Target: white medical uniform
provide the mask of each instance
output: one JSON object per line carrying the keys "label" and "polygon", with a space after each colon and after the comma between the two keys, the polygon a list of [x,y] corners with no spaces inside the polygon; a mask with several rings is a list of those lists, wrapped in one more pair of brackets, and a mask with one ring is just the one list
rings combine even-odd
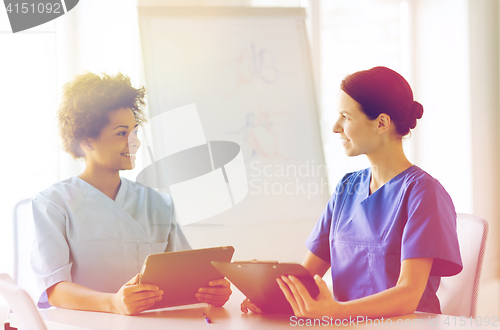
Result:
{"label": "white medical uniform", "polygon": [[31,257],[31,264],[37,278],[40,307],[48,307],[46,289],[61,281],[70,281],[98,291],[113,293],[139,272],[148,254],[191,249],[180,227],[175,220],[173,203],[171,197],[135,182],[122,178],[118,193],[114,201],[87,182],[75,176],[55,184],[38,194],[32,201],[36,238]]}

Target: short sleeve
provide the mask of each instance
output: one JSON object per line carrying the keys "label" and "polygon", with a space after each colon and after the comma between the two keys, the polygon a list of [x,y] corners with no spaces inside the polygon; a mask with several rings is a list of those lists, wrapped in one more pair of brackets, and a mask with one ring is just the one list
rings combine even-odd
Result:
{"label": "short sleeve", "polygon": [[332,215],[335,202],[336,194],[335,192],[331,197],[328,203],[315,226],[306,241],[306,245],[309,250],[315,255],[327,262],[330,263],[330,244],[329,239],[332,222]]}
{"label": "short sleeve", "polygon": [[35,241],[31,253],[31,266],[37,279],[37,295],[39,298],[38,307],[50,307],[45,290],[62,281],[71,281],[71,271],[72,263],[70,259],[70,251],[66,237],[66,221],[67,215],[64,209],[60,208],[55,204],[42,196],[37,196],[32,201],[32,205],[35,234]]}
{"label": "short sleeve", "polygon": [[434,258],[433,264],[430,275],[437,276],[452,276],[458,274],[462,269],[462,265],[456,228],[456,212],[452,201],[449,195],[437,180],[433,179],[415,181],[411,185],[408,197],[408,220],[403,230],[401,254],[401,261],[405,259],[421,257],[428,258]]}
{"label": "short sleeve", "polygon": [[186,250],[190,250],[191,247],[181,228],[176,219],[177,219],[175,209],[174,203],[172,201],[171,214],[171,227],[168,239],[168,243],[165,252],[181,251]]}

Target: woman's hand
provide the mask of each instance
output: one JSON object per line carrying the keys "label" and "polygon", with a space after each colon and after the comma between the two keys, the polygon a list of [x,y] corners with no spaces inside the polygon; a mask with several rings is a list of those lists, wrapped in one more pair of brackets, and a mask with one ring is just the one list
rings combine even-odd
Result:
{"label": "woman's hand", "polygon": [[320,318],[324,316],[335,316],[341,306],[338,302],[335,301],[326,284],[318,274],[314,276],[315,281],[319,289],[319,294],[315,299],[311,297],[305,286],[296,277],[289,275],[276,279],[286,298],[290,304],[296,316],[301,317]]}
{"label": "woman's hand", "polygon": [[247,298],[241,303],[241,311],[244,313],[248,313],[248,311],[252,311],[253,313],[257,313],[261,314],[262,313],[261,309],[254,304]]}
{"label": "woman's hand", "polygon": [[195,294],[196,298],[201,302],[207,303],[213,306],[220,307],[224,305],[227,301],[232,293],[230,286],[230,282],[226,279],[221,279],[217,280],[209,281],[209,287],[198,288],[198,293]]}
{"label": "woman's hand", "polygon": [[159,290],[158,286],[149,284],[139,284],[139,273],[137,275],[121,287],[119,291],[112,297],[111,311],[116,314],[131,315],[137,314],[152,307],[156,302],[162,299],[163,291]]}

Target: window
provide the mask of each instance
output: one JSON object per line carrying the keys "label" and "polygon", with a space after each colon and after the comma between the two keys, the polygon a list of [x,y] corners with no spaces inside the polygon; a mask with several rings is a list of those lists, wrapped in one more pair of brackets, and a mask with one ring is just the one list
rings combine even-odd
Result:
{"label": "window", "polygon": [[2,119],[3,123],[0,138],[2,142],[2,160],[0,167],[3,182],[0,196],[0,272],[12,272],[12,234],[11,223],[13,207],[17,201],[33,196],[39,191],[58,180],[58,143],[56,133],[55,115],[57,104],[56,35],[54,22],[50,22],[24,32],[12,34],[5,11],[0,11],[0,47],[0,89],[2,93]]}
{"label": "window", "polygon": [[[407,79],[408,68],[404,66],[408,61],[408,53],[404,48],[408,43],[408,35],[407,31],[408,13],[404,1],[396,0],[365,0],[355,1],[333,0],[320,0],[320,56],[321,78],[320,82],[321,94],[319,102],[322,115],[321,121],[325,154],[329,177],[330,190],[332,191],[345,173],[370,166],[367,159],[363,157],[347,158],[339,141],[339,136],[332,133],[333,124],[337,118],[336,103],[341,80],[348,74],[377,66],[386,66],[401,73]],[[405,146],[411,141],[405,141]]]}

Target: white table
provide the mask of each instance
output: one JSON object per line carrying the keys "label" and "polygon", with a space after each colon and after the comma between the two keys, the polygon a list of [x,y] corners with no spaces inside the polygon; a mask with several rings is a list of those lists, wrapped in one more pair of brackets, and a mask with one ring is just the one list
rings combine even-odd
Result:
{"label": "white table", "polygon": [[[313,320],[301,319],[290,319],[290,316],[282,315],[271,315],[243,314],[240,310],[240,304],[244,296],[232,286],[234,293],[224,307],[210,307],[205,304],[201,304],[163,309],[154,311],[147,311],[135,316],[127,316],[105,313],[79,311],[56,308],[39,311],[45,321],[48,329],[73,329],[118,330],[139,329],[144,330],[167,329],[234,329],[238,330],[253,329],[283,329],[306,328],[307,322],[313,322]],[[342,325],[337,320],[337,325],[344,327],[353,326],[357,329],[378,329],[382,328],[393,329],[427,329],[431,330],[458,329],[466,330],[471,329],[500,329],[500,321],[496,321],[496,326],[483,324],[478,326],[479,319],[462,319],[464,325],[460,325],[460,317],[422,313],[415,313],[407,316],[380,319],[366,322],[360,319],[358,323],[354,321],[344,320]],[[316,321],[316,325],[321,327],[331,323],[329,319]],[[203,313],[207,314],[212,320],[213,324],[208,324],[204,318]]]}

